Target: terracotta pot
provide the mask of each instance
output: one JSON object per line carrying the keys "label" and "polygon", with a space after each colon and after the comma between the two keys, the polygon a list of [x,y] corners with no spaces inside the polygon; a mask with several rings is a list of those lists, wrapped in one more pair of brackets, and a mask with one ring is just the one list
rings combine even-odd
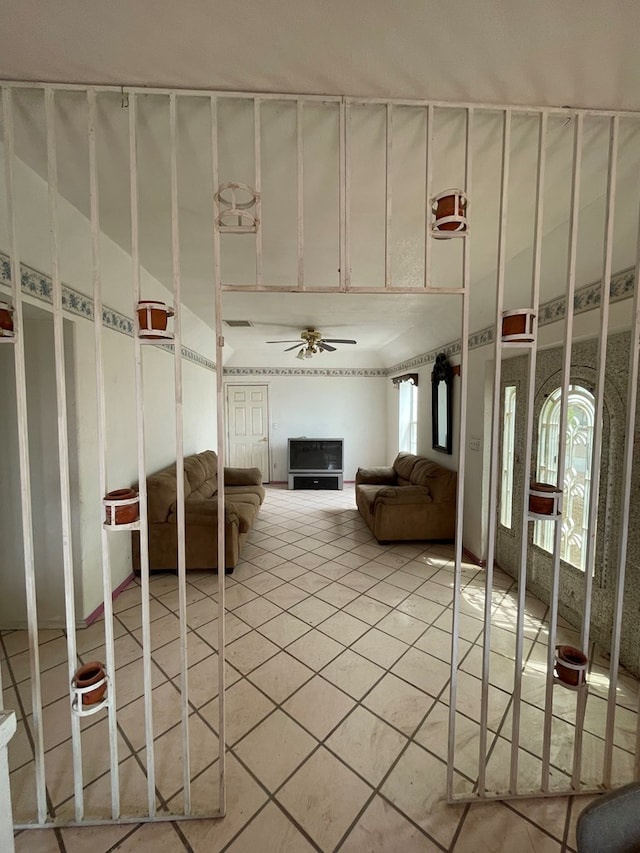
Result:
{"label": "terracotta pot", "polygon": [[512,311],[504,312],[502,316],[502,339],[514,342],[530,342],[534,340],[533,329],[534,313],[529,309],[519,309]]}
{"label": "terracotta pot", "polygon": [[9,303],[2,301],[0,304],[0,336],[6,335],[7,336],[12,336],[14,331],[13,318],[12,319],[13,309]]}
{"label": "terracotta pot", "polygon": [[80,695],[82,698],[82,705],[87,706],[96,704],[104,698],[107,687],[105,676],[104,664],[98,661],[92,661],[78,668],[75,673],[72,682],[72,687],[77,689],[89,687],[101,681],[104,682],[94,689]]}
{"label": "terracotta pot", "polygon": [[[154,336],[145,333],[151,331],[166,332],[168,317],[173,315],[173,309],[169,308],[166,304],[160,301],[149,300],[139,302],[137,311],[139,328],[140,332],[145,332],[144,337],[152,337]],[[157,337],[164,337],[164,335],[160,335]]]}
{"label": "terracotta pot", "polygon": [[[573,686],[577,686],[585,681],[588,660],[581,650],[568,645],[558,645],[556,648],[556,676],[564,683]],[[575,666],[581,667],[579,669],[573,668]],[[572,664],[572,667],[563,664]]]}
{"label": "terracotta pot", "polygon": [[[139,516],[139,508],[138,493],[133,489],[128,488],[117,490],[110,492],[105,496],[104,501],[120,501],[127,502],[116,506],[105,503],[105,523],[112,525],[129,524],[138,520]],[[115,511],[113,520],[112,515],[113,509]]]}
{"label": "terracotta pot", "polygon": [[434,233],[451,232],[461,234],[467,231],[466,213],[467,209],[467,198],[461,190],[451,189],[443,192],[433,198],[432,203],[432,210],[434,214],[434,220],[432,228]]}
{"label": "terracotta pot", "polygon": [[530,483],[529,506],[529,511],[541,515],[546,515],[550,517],[560,514],[560,499],[562,492],[555,485],[536,482]]}

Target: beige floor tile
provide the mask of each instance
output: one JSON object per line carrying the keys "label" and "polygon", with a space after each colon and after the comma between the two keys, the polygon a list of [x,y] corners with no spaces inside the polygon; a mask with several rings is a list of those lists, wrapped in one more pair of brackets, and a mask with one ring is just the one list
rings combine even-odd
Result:
{"label": "beige floor tile", "polygon": [[391,583],[388,583],[388,579],[377,584],[366,592],[368,596],[395,608],[409,593],[405,590],[399,588]]}
{"label": "beige floor tile", "polygon": [[314,571],[319,574],[333,581],[337,581],[352,571],[354,567],[350,567],[342,563],[341,560],[345,558],[347,559],[353,555],[347,554],[341,554],[333,561],[325,563],[317,567]]}
{"label": "beige floor tile", "polygon": [[446,764],[433,757],[414,744],[410,744],[407,750],[402,756],[381,788],[381,793],[432,837],[446,847],[450,844],[464,811],[464,805],[451,805],[446,802]]}
{"label": "beige floor tile", "polygon": [[433,704],[433,699],[412,685],[390,673],[382,678],[363,700],[363,704],[372,711],[408,736],[413,734]]}
{"label": "beige floor tile", "polygon": [[258,594],[240,583],[229,589],[225,589],[225,605],[228,610],[232,610],[256,598]]}
{"label": "beige floor tile", "polygon": [[252,632],[229,644],[226,649],[227,659],[234,667],[244,674],[249,672],[279,652],[279,648],[264,636],[256,631]]}
{"label": "beige floor tile", "polygon": [[405,737],[367,710],[357,706],[331,735],[324,744],[371,784],[375,786],[379,784],[408,741]]}
{"label": "beige floor tile", "polygon": [[380,581],[392,574],[393,570],[392,568],[381,564],[376,560],[360,567],[359,571],[367,575]]}
{"label": "beige floor tile", "polygon": [[291,654],[313,669],[318,671],[327,663],[339,655],[345,649],[342,645],[317,630],[313,630],[290,645],[286,650]]}
{"label": "beige floor tile", "polygon": [[393,637],[406,643],[411,644],[415,642],[426,630],[426,626],[423,621],[405,613],[393,611],[381,620],[376,627],[380,630]]}
{"label": "beige floor tile", "polygon": [[[158,600],[172,612],[177,613],[179,609],[180,599],[180,593],[177,588],[160,596]],[[203,591],[197,587],[187,583],[185,589],[185,599],[188,606],[202,599],[206,595]],[[152,590],[156,596],[155,590]]]}
{"label": "beige floor tile", "polygon": [[[67,662],[67,644],[66,639],[62,637],[40,644],[39,649],[40,673]],[[16,682],[21,682],[30,677],[30,653],[27,651],[14,654],[10,658],[13,677]]]}
{"label": "beige floor tile", "polygon": [[305,573],[305,567],[298,563],[287,563],[277,566],[270,570],[272,574],[273,574],[285,581],[290,581],[299,576]]}
{"label": "beige floor tile", "polygon": [[325,563],[326,559],[319,554],[309,553],[298,556],[293,562],[306,570],[312,570]]}
{"label": "beige floor tile", "polygon": [[453,593],[451,587],[437,582],[438,574],[437,573],[422,584],[416,591],[417,595],[425,598],[429,601],[441,604],[445,606],[451,605],[453,598]]}
{"label": "beige floor tile", "polygon": [[[181,695],[171,682],[166,682],[153,690],[152,708],[154,737],[157,737],[182,721],[182,714]],[[145,744],[145,704],[144,697],[140,697],[118,712],[117,721],[134,750],[138,752]]]}
{"label": "beige floor tile", "polygon": [[[152,660],[171,678],[177,677],[181,670],[181,639],[176,639],[153,651]],[[196,634],[190,632],[187,637],[188,661],[190,665],[210,656],[212,652],[211,647]]]}
{"label": "beige floor tile", "polygon": [[266,571],[261,574],[248,579],[243,585],[253,591],[261,595],[279,586],[283,583],[282,579]]}
{"label": "beige floor tile", "polygon": [[305,599],[305,600],[291,608],[290,612],[309,625],[316,626],[324,621],[336,612],[337,608],[313,596]]}
{"label": "beige floor tile", "polygon": [[384,671],[381,667],[350,650],[346,650],[343,654],[327,665],[322,671],[322,675],[327,679],[359,701],[383,675]]}
{"label": "beige floor tile", "polygon": [[252,601],[237,608],[234,612],[235,615],[254,628],[282,613],[281,608],[272,603],[261,598],[257,598]]}
{"label": "beige floor tile", "polygon": [[389,613],[392,612],[392,608],[387,605],[370,598],[364,594],[344,607],[344,611],[355,617],[372,625],[376,624]]}
{"label": "beige floor tile", "polygon": [[[456,717],[454,747],[454,768],[471,779],[477,779],[478,773],[480,728],[479,724],[458,713]],[[428,716],[414,737],[417,742],[444,761],[447,760],[449,737],[449,707],[438,701],[429,712]],[[487,743],[487,749],[491,748],[495,735],[489,735]]]}
{"label": "beige floor tile", "polygon": [[313,676],[313,671],[293,657],[285,652],[281,652],[254,671],[248,676],[249,680],[278,704],[282,703],[296,690]]}
{"label": "beige floor tile", "polygon": [[559,841],[563,841],[567,818],[569,797],[519,799],[510,802],[509,806],[537,825],[542,827]]}
{"label": "beige floor tile", "polygon": [[308,624],[297,618],[289,613],[283,613],[268,622],[260,626],[260,632],[272,641],[282,648],[287,646],[303,635],[309,632],[310,628]]}
{"label": "beige floor tile", "polygon": [[378,581],[377,579],[356,570],[349,573],[341,578],[341,584],[362,593],[375,586]]}
{"label": "beige floor tile", "polygon": [[358,597],[361,593],[337,582],[329,585],[316,593],[317,598],[337,607],[343,607]]}
{"label": "beige floor tile", "polygon": [[[119,709],[143,695],[144,691],[143,668],[143,661],[140,659],[118,669],[116,673],[116,696],[117,708]],[[151,672],[151,677],[152,687],[154,688],[166,681],[166,677],[155,664],[152,663]]]}
{"label": "beige floor tile", "polygon": [[[157,619],[150,624],[150,630],[152,649],[158,649],[170,642],[176,640],[180,635],[180,622],[176,615],[172,612]],[[134,637],[142,644],[143,642],[143,633],[141,627],[132,632]]]}
{"label": "beige floor tile", "polygon": [[265,593],[264,598],[282,608],[288,610],[306,599],[308,595],[305,591],[300,589],[289,583],[285,583],[271,591]]}
{"label": "beige floor tile", "polygon": [[[15,853],[60,853],[60,848],[54,830],[26,830],[17,835],[14,840],[15,848]],[[98,850],[94,849],[94,853],[98,853]]]}
{"label": "beige floor tile", "polygon": [[[242,679],[231,686],[226,692],[226,740],[228,745],[232,745],[242,737],[271,712],[275,706],[270,700],[246,680]],[[219,727],[218,710],[218,698],[201,708],[199,712],[209,725],[217,732]]]}
{"label": "beige floor tile", "polygon": [[[33,752],[25,724],[24,720],[18,720],[16,731],[8,745],[8,754],[9,770],[13,771],[33,760],[34,756]],[[32,722],[32,718],[27,718],[28,725]]]}
{"label": "beige floor tile", "polygon": [[392,806],[379,796],[375,796],[340,849],[340,853],[388,853],[393,849],[404,853],[437,853],[441,848],[432,843],[422,832],[408,821]]}
{"label": "beige floor tile", "polygon": [[418,594],[412,593],[403,600],[397,607],[397,611],[410,615],[428,624],[430,624],[438,619],[445,612],[446,606],[440,602],[430,600]]}
{"label": "beige floor tile", "polygon": [[311,845],[275,803],[269,803],[249,824],[232,844],[227,849],[228,853],[249,853],[249,851],[260,851],[260,853],[312,853],[316,848]]}
{"label": "beige floor tile", "polygon": [[218,616],[218,605],[216,601],[208,597],[204,597],[199,600],[189,605],[187,609],[187,624],[189,628],[196,628],[216,620]]}
{"label": "beige floor tile", "polygon": [[514,850],[524,853],[560,853],[561,845],[523,818],[516,818],[504,804],[492,803],[486,804],[472,805],[464,821],[461,831],[454,848],[455,853],[509,853]]}
{"label": "beige floor tile", "polygon": [[122,825],[120,826],[89,826],[78,828],[72,828],[62,829],[61,832],[67,853],[107,853],[120,841],[135,830],[135,825]]}
{"label": "beige floor tile", "polygon": [[[415,641],[415,647],[449,664],[451,659],[451,634],[436,627],[429,627],[421,637]],[[463,656],[471,648],[471,644],[462,638],[458,638],[459,658]]]}
{"label": "beige floor tile", "polygon": [[277,796],[278,800],[323,850],[333,850],[372,792],[370,788],[321,746],[283,787]]}
{"label": "beige floor tile", "polygon": [[408,645],[376,628],[372,628],[352,645],[353,650],[386,669],[392,666],[408,649]]}
{"label": "beige floor tile", "polygon": [[115,613],[119,613],[133,606],[139,606],[141,601],[141,588],[137,583],[133,582],[123,590],[119,594],[113,603],[113,610]]}
{"label": "beige floor tile", "polygon": [[[104,620],[100,619],[88,627],[78,630],[76,634],[76,641],[77,653],[82,656],[88,657],[91,650],[98,648],[104,645],[105,641],[104,626]],[[113,622],[114,637],[116,639],[125,633],[125,629],[116,618]]]}
{"label": "beige floor tile", "polygon": [[283,706],[286,711],[317,738],[322,739],[346,716],[355,704],[353,700],[339,689],[318,676],[315,676],[295,693]]}
{"label": "beige floor tile", "polygon": [[[234,615],[235,613],[227,612],[225,618],[225,638],[227,645],[248,633],[252,630],[250,626]],[[217,618],[209,622],[200,626],[195,629],[195,634],[202,639],[213,649],[217,649],[219,644],[218,640],[219,620]]]}
{"label": "beige floor tile", "polygon": [[317,741],[280,710],[277,710],[234,746],[234,752],[264,785],[274,792],[311,753],[317,745]]}
{"label": "beige floor tile", "polygon": [[430,695],[436,698],[449,681],[450,667],[442,661],[415,648],[410,648],[405,654],[392,668],[392,672]]}
{"label": "beige floor tile", "polygon": [[370,628],[368,624],[342,611],[339,611],[327,619],[319,626],[319,630],[346,646],[350,645]]}
{"label": "beige floor tile", "polygon": [[[248,773],[232,755],[228,755],[226,764],[227,786],[227,806],[226,815],[223,819],[188,821],[181,823],[181,828],[195,853],[213,853],[221,850],[246,824],[267,800],[267,795]],[[217,784],[217,765],[205,774],[216,777],[212,784]],[[207,803],[209,810],[215,799],[207,795]],[[195,805],[197,814],[199,803],[197,799]]]}
{"label": "beige floor tile", "polygon": [[181,840],[173,826],[169,823],[160,823],[158,824],[144,824],[139,827],[118,846],[118,853],[152,853],[173,853],[185,849]]}
{"label": "beige floor tile", "polygon": [[261,554],[253,556],[250,561],[254,565],[262,570],[267,571],[285,563],[287,560],[284,556],[276,554],[272,552],[265,552]]}
{"label": "beige floor tile", "polygon": [[303,575],[292,580],[292,583],[301,589],[309,593],[314,594],[331,583],[330,580],[310,571]]}
{"label": "beige floor tile", "polygon": [[323,557],[327,560],[333,560],[345,551],[331,544],[326,543],[318,548],[314,549],[314,553],[315,553]]}
{"label": "beige floor tile", "polygon": [[[114,625],[122,631],[123,626],[130,631],[134,631],[142,626],[142,606],[134,606],[118,613]],[[151,598],[149,605],[150,620],[153,621],[171,613],[170,609],[156,599]]]}

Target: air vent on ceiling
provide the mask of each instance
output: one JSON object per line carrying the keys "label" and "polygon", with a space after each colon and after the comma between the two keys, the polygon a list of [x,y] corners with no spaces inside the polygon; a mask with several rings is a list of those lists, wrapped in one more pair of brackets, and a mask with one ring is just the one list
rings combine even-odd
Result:
{"label": "air vent on ceiling", "polygon": [[223,323],[230,327],[235,328],[239,328],[252,327],[253,323],[247,320],[223,320]]}

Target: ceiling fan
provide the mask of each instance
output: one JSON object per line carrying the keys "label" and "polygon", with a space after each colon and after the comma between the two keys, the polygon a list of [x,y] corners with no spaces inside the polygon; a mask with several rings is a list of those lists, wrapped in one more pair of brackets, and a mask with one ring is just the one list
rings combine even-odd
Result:
{"label": "ceiling fan", "polygon": [[356,340],[326,338],[317,330],[313,328],[308,328],[300,333],[300,340],[296,341],[268,341],[267,344],[293,343],[294,345],[285,349],[286,352],[302,347],[295,358],[299,359],[310,358],[315,354],[327,351],[335,351],[337,348],[331,344],[356,344]]}

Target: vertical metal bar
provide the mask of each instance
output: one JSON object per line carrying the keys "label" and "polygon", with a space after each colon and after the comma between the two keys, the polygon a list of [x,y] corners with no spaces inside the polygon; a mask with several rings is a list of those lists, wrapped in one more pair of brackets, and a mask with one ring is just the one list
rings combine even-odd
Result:
{"label": "vertical metal bar", "polygon": [[[91,237],[92,245],[92,274],[94,305],[94,333],[96,385],[98,465],[98,485],[100,497],[107,493],[106,477],[107,463],[106,428],[106,412],[104,382],[104,367],[102,337],[102,281],[100,251],[99,195],[96,148],[96,90],[90,87],[87,91]],[[103,594],[106,669],[109,681],[108,688],[109,703],[108,708],[112,817],[116,821],[120,815],[118,753],[118,737],[116,715],[116,686],[111,573],[108,532],[102,525],[101,532]]]}
{"label": "vertical metal bar", "polygon": [[[631,522],[630,512],[631,506],[631,490],[634,459],[634,448],[640,342],[640,217],[639,215],[634,284],[634,294],[631,321],[629,367],[627,399],[627,416],[625,428],[625,439],[622,498],[620,517],[620,525],[618,567],[614,604],[609,677],[609,685],[603,769],[603,782],[606,788],[610,786],[611,780],[619,660],[622,626],[629,529]],[[638,722],[635,767],[636,778],[640,769],[639,753],[640,743],[640,708],[637,708]]]}
{"label": "vertical metal bar", "polygon": [[44,823],[47,818],[41,684],[38,623],[35,575],[28,424],[23,316],[20,261],[14,199],[14,165],[15,161],[13,119],[12,89],[2,85],[2,98],[4,133],[7,217],[9,228],[11,277],[15,325],[14,357],[18,430],[18,442],[24,570],[28,632],[35,762],[35,774],[38,823]]}
{"label": "vertical metal bar", "polygon": [[296,131],[297,153],[297,281],[299,289],[304,290],[304,150],[303,127],[303,101],[299,99],[296,103]]}
{"label": "vertical metal bar", "polygon": [[[140,525],[141,614],[142,618],[143,665],[148,808],[149,816],[155,816],[155,764],[153,730],[151,637],[150,633],[149,566],[147,514],[147,490],[146,486],[143,382],[142,356],[140,339],[137,333],[134,338],[138,471],[139,483]],[[137,318],[137,303],[141,300],[140,278],[139,231],[137,148],[137,94],[132,91],[129,95],[129,146],[132,258],[133,314]]]}
{"label": "vertical metal bar", "polygon": [[[45,110],[49,222],[51,249],[54,338],[57,403],[57,419],[63,560],[69,684],[72,680],[77,665],[74,572],[72,547],[67,407],[62,292],[59,264],[57,197],[58,193],[54,93],[53,88],[47,87],[45,91]],[[79,717],[71,711],[71,724],[73,753],[75,817],[77,821],[82,821],[84,810],[82,761]]]}
{"label": "vertical metal bar", "polygon": [[597,540],[599,491],[602,447],[604,388],[606,367],[613,243],[617,170],[617,157],[619,121],[617,116],[610,119],[610,130],[604,244],[603,269],[601,286],[600,329],[598,345],[595,413],[589,503],[588,532],[585,565],[583,617],[581,639],[583,654],[588,655],[590,628],[591,600]]}
{"label": "vertical metal bar", "polygon": [[262,178],[261,147],[261,99],[255,96],[254,100],[254,147],[255,189],[257,194],[256,207],[256,212],[257,222],[255,248],[256,254],[256,285],[259,289],[263,287],[263,258],[262,235],[262,192],[261,188]]}
{"label": "vertical metal bar", "polygon": [[182,303],[181,298],[181,270],[179,224],[177,146],[177,109],[175,92],[169,96],[170,138],[171,222],[172,244],[172,263],[174,314],[174,366],[175,408],[177,493],[176,498],[178,587],[179,593],[180,649],[182,727],[183,785],[184,790],[183,801],[184,813],[189,814],[191,810],[191,775],[189,727],[188,662],[186,580],[185,511],[184,477],[179,474],[184,471],[183,421],[183,394],[181,330]]}
{"label": "vertical metal bar", "polygon": [[[531,462],[537,355],[537,345],[535,342],[529,353],[525,435],[524,444],[522,511],[520,546],[520,560],[518,576],[518,592],[516,630],[517,635],[523,634],[524,626],[529,532],[528,487],[531,476]],[[534,341],[537,342],[541,271],[542,235],[546,157],[547,114],[542,111],[539,122],[535,217],[531,295],[531,304],[535,315],[533,323]],[[520,708],[522,673],[522,657],[518,658],[516,653],[512,710],[512,756],[514,748],[517,756],[520,742]],[[513,791],[517,768],[511,767],[511,788]]]}
{"label": "vertical metal bar", "polygon": [[341,192],[343,196],[342,205],[344,210],[341,225],[341,230],[344,248],[341,265],[344,272],[343,276],[344,288],[348,291],[351,287],[351,259],[350,248],[351,226],[351,102],[343,99],[344,107],[344,114],[343,121],[344,127],[342,136],[344,140],[343,169],[343,174],[341,182]]}
{"label": "vertical metal bar", "polygon": [[385,154],[385,288],[390,288],[392,284],[391,230],[392,220],[392,177],[391,173],[392,163],[393,111],[393,105],[390,103],[386,103],[386,120],[385,141],[386,145]]}
{"label": "vertical metal bar", "polygon": [[426,128],[425,161],[425,243],[424,266],[424,287],[429,290],[431,286],[431,261],[432,249],[431,232],[430,228],[431,224],[431,197],[433,146],[434,108],[431,104],[427,109]]}
{"label": "vertical metal bar", "polygon": [[497,498],[498,487],[497,482],[498,447],[500,432],[500,396],[502,345],[501,336],[501,325],[504,297],[504,289],[509,180],[511,124],[511,114],[508,110],[504,112],[503,124],[501,190],[497,261],[496,310],[493,395],[490,464],[489,491],[487,560],[485,576],[485,599],[484,614],[480,728],[478,792],[481,797],[485,795],[485,779],[487,748],[487,722],[489,698],[489,681],[491,653],[491,629],[493,574],[495,550]]}
{"label": "vertical metal bar", "polygon": [[[449,732],[447,756],[447,797],[453,799],[454,764],[455,758],[455,722],[457,691],[457,673],[459,648],[460,597],[462,562],[463,512],[464,508],[464,489],[468,372],[469,330],[470,239],[468,235],[464,238],[463,255],[463,286],[461,318],[461,361],[460,394],[460,421],[458,451],[458,474],[456,504],[455,560],[454,567],[454,596],[452,612],[451,674],[449,708]],[[471,191],[472,171],[473,109],[468,108],[466,112],[465,167],[465,192],[469,195]]]}
{"label": "vertical metal bar", "polygon": [[347,286],[346,259],[346,223],[347,219],[346,200],[346,175],[347,171],[346,148],[346,106],[344,97],[339,104],[339,225],[339,290],[345,290]]}
{"label": "vertical metal bar", "polygon": [[[566,438],[569,383],[570,384],[576,267],[582,149],[583,114],[579,112],[575,118],[571,203],[569,225],[570,234],[568,260],[564,341],[560,419],[558,441],[558,464],[557,485],[559,489],[564,489],[566,454]],[[551,739],[553,704],[553,677],[555,646],[557,627],[560,565],[560,553],[562,529],[561,517],[556,517],[555,526],[552,584],[550,606],[546,688],[542,767],[542,788],[546,793],[549,789],[549,774]]]}
{"label": "vertical metal bar", "polygon": [[[220,237],[218,228],[214,225],[213,233],[214,247],[214,289],[216,336],[216,396],[218,475],[217,518],[218,558],[218,695],[219,781],[219,812],[223,817],[226,812],[226,734],[225,641],[225,546],[224,501],[224,411],[223,388],[223,344],[221,319],[222,315],[222,297]],[[211,133],[212,177],[214,190],[218,186],[219,176],[218,136],[217,121],[217,99],[211,96]]]}

